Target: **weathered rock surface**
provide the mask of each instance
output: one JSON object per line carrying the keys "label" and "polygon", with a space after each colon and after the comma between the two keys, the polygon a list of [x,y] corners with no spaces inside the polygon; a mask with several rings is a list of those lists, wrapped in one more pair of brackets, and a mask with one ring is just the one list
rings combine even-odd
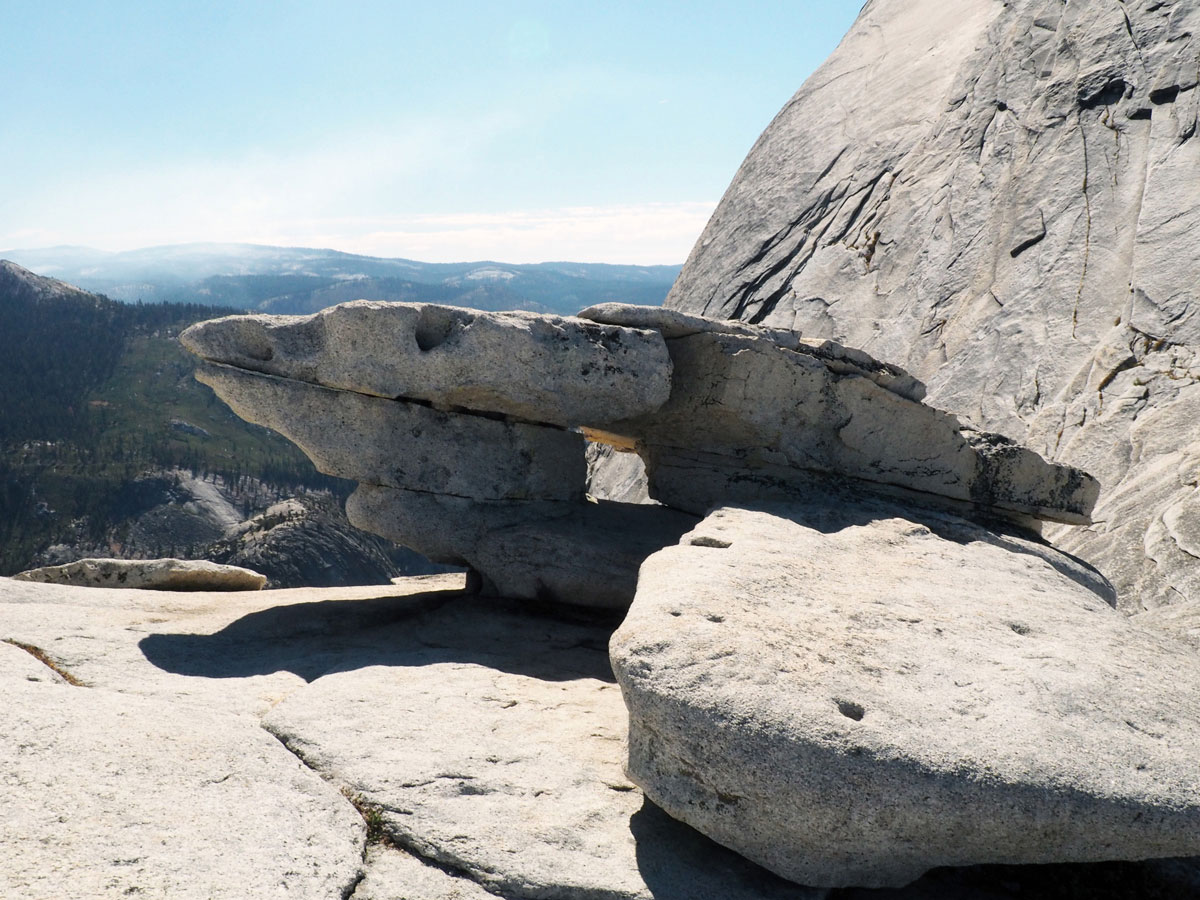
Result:
{"label": "weathered rock surface", "polygon": [[696,517],[666,507],[605,501],[583,503],[527,502],[490,503],[362,484],[347,501],[347,517],[357,526],[411,548],[437,562],[470,567],[486,577],[486,593],[619,610],[627,609],[636,589],[638,566],[652,553],[675,542],[696,523]]}
{"label": "weathered rock surface", "polygon": [[662,307],[649,307],[606,302],[580,311],[579,317],[600,323],[660,331],[665,340],[674,340],[700,334],[728,334],[754,339],[819,359],[836,373],[863,375],[879,385],[915,402],[920,402],[926,394],[925,386],[899,367],[876,360],[862,351],[842,346],[832,341],[806,339],[798,330],[744,324],[735,320],[713,318]]}
{"label": "weathered rock surface", "polygon": [[573,318],[517,312],[495,313],[426,304],[353,301],[304,317],[272,316],[236,316],[196,324],[180,335],[183,345],[204,359],[245,369],[374,396],[431,402],[443,408],[499,413],[531,421],[569,427],[591,419],[620,419],[653,411],[665,401],[670,387],[670,364],[661,336],[654,332],[610,327]]}
{"label": "weathered rock surface", "polygon": [[1200,679],[1192,646],[1132,623],[1108,605],[1107,584],[1094,571],[1049,547],[940,514],[921,515],[886,502],[830,493],[771,511],[719,509],[676,546],[654,555],[643,565],[636,601],[609,646],[630,713],[630,775],[664,810],[784,876],[812,885],[900,885],[936,866],[1170,857],[1200,854],[1200,789],[1193,758],[1200,741]]}
{"label": "weathered rock surface", "polygon": [[205,560],[182,560],[176,559],[132,560],[95,558],[79,560],[71,563],[28,570],[13,576],[15,580],[77,586],[131,588],[184,591],[234,591],[257,590],[265,586],[266,576],[242,567],[218,564]]}
{"label": "weathered rock surface", "polygon": [[353,892],[353,900],[493,900],[496,896],[472,880],[443,871],[396,847],[378,844],[368,847],[366,861],[366,875]]}
{"label": "weathered rock surface", "polygon": [[585,454],[588,470],[588,493],[596,499],[645,504],[653,503],[648,494],[644,462],[634,451],[618,451],[609,444],[589,442]]}
{"label": "weathered rock surface", "polygon": [[730,482],[722,476],[706,481],[702,467],[693,465],[682,494],[656,478],[658,467],[681,455],[695,460],[698,453],[726,458],[722,467],[746,471],[749,476],[766,466],[783,475],[774,481],[786,483],[785,469],[841,475],[941,497],[967,504],[1078,524],[1086,523],[1100,486],[1082,471],[1047,463],[1037,455],[1001,437],[965,429],[955,417],[915,401],[915,382],[900,370],[843,348],[815,351],[797,339],[781,343],[766,334],[740,333],[696,316],[685,317],[687,329],[674,320],[681,315],[613,306],[585,312],[612,322],[626,318],[641,325],[661,315],[666,322],[673,372],[670,400],[652,415],[609,426],[614,433],[633,436],[646,463],[650,496],[670,506],[701,514],[721,500],[751,499],[737,494],[722,495]]}
{"label": "weathered rock surface", "polygon": [[443,412],[424,405],[375,397],[208,363],[197,370],[197,379],[210,386],[241,418],[274,429],[298,445],[323,473],[367,483],[484,500],[517,499],[582,500],[586,476],[583,436],[562,429],[500,421],[476,415]]}
{"label": "weathered rock surface", "polygon": [[[91,686],[71,687],[29,653],[0,640],[0,708],[6,712],[0,746],[0,896],[116,899],[142,893],[175,897],[341,897],[356,889],[371,898],[476,897],[470,883],[514,885],[509,898],[805,898],[820,895],[783,882],[647,805],[623,774],[625,712],[606,660],[607,627],[533,615],[513,605],[464,599],[462,575],[412,579],[399,586],[213,594],[86,589],[0,580],[0,637],[43,649],[56,665]],[[341,789],[382,816],[385,835],[428,856],[415,858],[379,844],[364,849],[363,820]],[[260,726],[263,716],[308,765]],[[460,861],[429,868],[428,859]]]}
{"label": "weathered rock surface", "polygon": [[[810,892],[774,879],[651,808],[624,775],[626,712],[606,664],[605,633],[591,627],[544,621],[535,628],[527,616],[491,604],[462,603],[410,624],[388,664],[330,673],[276,705],[263,724],[310,765],[379,812],[386,832],[399,844],[505,896],[530,897],[680,898],[808,897]],[[370,698],[396,697],[396,703],[381,704]]]}
{"label": "weathered rock surface", "polygon": [[1054,540],[1104,569],[1131,610],[1200,596],[1186,520],[1197,486],[1188,462],[1200,444],[1200,304],[1195,275],[1200,262],[1200,142],[1198,138],[1200,5],[1190,0],[1093,4],[976,0],[950,4],[921,0],[875,0],[867,5],[839,48],[786,105],[749,153],[671,291],[666,305],[682,311],[802,330],[808,338],[830,338],[899,364],[929,386],[929,402],[1095,475],[1105,487],[1090,528],[1057,532]]}
{"label": "weathered rock surface", "polygon": [[[137,895],[208,899],[285,895],[320,900],[344,895],[360,875],[364,827],[351,805],[259,727],[252,707],[266,708],[280,681],[259,677],[243,681],[240,700],[211,679],[170,676],[149,663],[136,647],[147,631],[176,628],[185,632],[205,619],[236,618],[248,608],[268,608],[289,592],[231,592],[216,601],[212,594],[78,588],[0,579],[0,639],[22,643],[28,650],[0,641],[0,707],[5,711],[0,746],[0,896],[95,899]],[[32,654],[35,650],[84,687],[70,684]]]}

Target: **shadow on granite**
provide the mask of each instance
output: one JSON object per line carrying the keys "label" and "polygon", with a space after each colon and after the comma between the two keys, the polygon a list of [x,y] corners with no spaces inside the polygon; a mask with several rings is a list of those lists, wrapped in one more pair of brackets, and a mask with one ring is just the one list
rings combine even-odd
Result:
{"label": "shadow on granite", "polygon": [[[326,674],[376,666],[417,666],[443,662],[471,662],[552,682],[588,678],[613,682],[606,643],[616,624],[611,617],[572,610],[563,615],[526,603],[493,598],[482,599],[457,591],[436,591],[402,597],[314,602],[275,607],[248,614],[213,634],[149,634],[138,645],[150,663],[172,674],[214,678],[239,678],[288,671],[310,682]],[[512,652],[536,632],[538,652],[525,655]]]}

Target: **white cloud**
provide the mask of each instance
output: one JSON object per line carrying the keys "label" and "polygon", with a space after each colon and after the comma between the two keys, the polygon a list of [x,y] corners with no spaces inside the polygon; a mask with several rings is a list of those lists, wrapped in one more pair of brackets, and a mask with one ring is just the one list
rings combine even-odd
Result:
{"label": "white cloud", "polygon": [[509,262],[533,262],[555,260],[641,264],[666,264],[683,262],[715,207],[715,202],[693,202],[558,208],[494,213],[423,215],[361,220],[325,221],[315,220],[282,230],[263,242],[336,247],[370,255],[399,256],[428,261],[494,260]]}

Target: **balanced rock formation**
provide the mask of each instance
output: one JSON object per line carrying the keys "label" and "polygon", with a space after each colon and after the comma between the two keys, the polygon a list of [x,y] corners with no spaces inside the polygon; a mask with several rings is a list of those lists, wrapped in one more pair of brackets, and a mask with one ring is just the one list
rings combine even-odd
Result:
{"label": "balanced rock formation", "polygon": [[1028,538],[845,490],[762,510],[719,508],[681,541],[646,560],[632,609],[609,646],[630,714],[630,776],[664,810],[774,871],[806,885],[902,886],[935,866],[1181,857],[1200,853],[1200,791],[1192,758],[1200,740],[1200,679],[1192,646],[1135,625],[1113,609],[1112,587],[1093,569]]}
{"label": "balanced rock formation", "polygon": [[568,427],[584,422],[599,424],[650,413],[665,401],[670,391],[670,359],[661,337],[653,331],[607,326],[580,319],[517,313],[491,313],[422,304],[392,304],[358,301],[305,317],[231,317],[192,326],[180,340],[208,361],[197,374],[246,419],[272,427],[297,443],[322,471],[361,483],[347,507],[352,523],[441,562],[475,568],[493,593],[596,606],[627,607],[641,560],[688,530],[696,519],[678,511],[587,501],[584,438]]}
{"label": "balanced rock formation", "polygon": [[27,570],[14,576],[14,580],[78,586],[185,591],[235,591],[258,590],[266,586],[266,576],[243,567],[219,564],[204,560],[182,560],[171,558],[144,560],[89,558],[70,563]]}
{"label": "balanced rock formation", "polygon": [[[806,492],[823,480],[849,478],[925,502],[1035,523],[1040,520],[1086,523],[1099,486],[1089,475],[1045,460],[1005,439],[963,427],[954,417],[920,403],[924,387],[902,370],[830,341],[806,341],[796,334],[652,309],[608,304],[565,318],[359,301],[306,317],[229,317],[192,326],[180,339],[206,361],[197,374],[244,418],[277,430],[299,445],[323,472],[360,482],[346,509],[352,523],[442,562],[474,568],[493,594],[622,609],[632,600],[639,564],[651,553],[675,541],[715,504]],[[591,500],[586,496],[585,436],[641,455],[656,505]]]}
{"label": "balanced rock formation", "polygon": [[666,300],[676,310],[785,328],[839,341],[900,365],[928,385],[930,403],[1024,443],[1049,458],[1085,468],[1104,486],[1092,526],[1053,534],[1062,547],[1085,556],[1112,578],[1128,611],[1199,597],[1197,459],[1200,436],[1200,302],[1195,273],[1200,266],[1200,139],[1196,138],[1200,103],[1200,4],[1192,0],[1110,2],[870,0],[838,49],[789,101],[750,151]]}

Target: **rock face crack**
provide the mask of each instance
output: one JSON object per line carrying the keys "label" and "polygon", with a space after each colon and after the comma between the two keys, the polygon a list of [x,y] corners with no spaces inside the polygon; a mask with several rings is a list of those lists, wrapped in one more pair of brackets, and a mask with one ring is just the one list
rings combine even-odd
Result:
{"label": "rock face crack", "polygon": [[[419,846],[402,835],[388,830],[384,816],[385,807],[373,803],[352,786],[341,783],[338,787],[341,794],[363,819],[365,831],[362,853],[364,864],[368,859],[368,849],[374,845],[397,849],[415,858],[423,864],[452,877],[485,887],[482,883],[472,877],[471,871],[467,868],[454,865],[447,857],[430,855]],[[263,728],[270,734],[302,764],[327,782],[335,782],[336,778],[309,759],[306,754],[286,737],[263,724]],[[366,877],[366,869],[360,869],[353,880],[343,888],[343,900],[353,897],[357,889]],[[447,775],[439,777],[456,778],[460,776]],[[504,898],[510,895],[498,894]]]}
{"label": "rock face crack", "polygon": [[67,684],[80,687],[91,687],[86,683],[79,679],[61,665],[54,660],[40,648],[34,645],[7,638],[1,640],[28,653],[64,680]]}
{"label": "rock face crack", "polygon": [[[260,722],[260,727],[277,739],[282,746],[298,760],[301,764],[327,782],[332,780],[328,776],[306,758],[304,754],[291,745],[286,739],[272,731]],[[362,860],[366,860],[367,845],[371,842],[372,832],[372,824],[368,817],[367,813],[354,802],[343,787],[341,792],[347,803],[354,807],[357,812],[363,817],[365,830],[362,851]],[[341,894],[342,900],[347,900],[352,897],[365,876],[365,871],[360,867],[346,884],[341,887]]]}

